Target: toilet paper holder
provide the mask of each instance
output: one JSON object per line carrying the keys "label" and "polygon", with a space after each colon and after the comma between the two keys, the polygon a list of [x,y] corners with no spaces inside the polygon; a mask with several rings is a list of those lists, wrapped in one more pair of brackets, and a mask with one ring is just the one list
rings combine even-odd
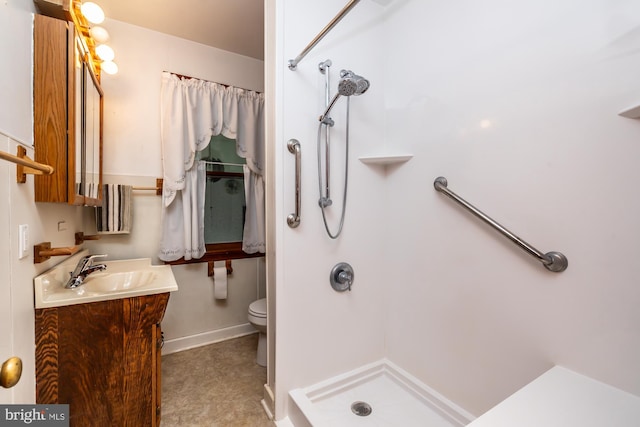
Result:
{"label": "toilet paper holder", "polygon": [[[225,260],[225,264],[227,272],[227,276],[228,275],[232,274],[233,270],[231,260]],[[214,261],[209,261],[208,264],[208,276],[210,277],[214,275]]]}

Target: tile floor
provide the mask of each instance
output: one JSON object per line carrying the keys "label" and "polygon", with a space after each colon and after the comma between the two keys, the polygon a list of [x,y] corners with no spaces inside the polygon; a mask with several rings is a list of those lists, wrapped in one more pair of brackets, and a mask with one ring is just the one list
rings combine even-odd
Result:
{"label": "tile floor", "polygon": [[263,397],[263,386],[266,382],[266,369],[254,363],[257,344],[257,333],[247,336],[167,355],[162,357],[162,404],[161,427],[274,427],[274,423],[268,420],[260,402]]}

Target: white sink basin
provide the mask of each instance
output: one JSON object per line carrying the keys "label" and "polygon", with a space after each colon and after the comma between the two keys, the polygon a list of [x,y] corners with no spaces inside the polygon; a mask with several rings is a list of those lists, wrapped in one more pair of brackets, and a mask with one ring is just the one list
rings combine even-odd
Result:
{"label": "white sink basin", "polygon": [[107,261],[100,259],[94,260],[94,264],[106,264],[107,270],[90,274],[84,281],[83,285],[73,289],[68,289],[64,287],[68,280],[79,259],[89,254],[87,250],[83,250],[44,273],[34,278],[35,302],[35,308],[53,307],[155,294],[179,290],[170,265],[151,265],[151,259],[147,258],[127,260]]}
{"label": "white sink basin", "polygon": [[153,271],[141,270],[127,272],[113,273],[106,272],[94,273],[84,280],[83,286],[85,291],[106,293],[111,292],[120,292],[146,286],[150,284],[155,279],[156,275]]}

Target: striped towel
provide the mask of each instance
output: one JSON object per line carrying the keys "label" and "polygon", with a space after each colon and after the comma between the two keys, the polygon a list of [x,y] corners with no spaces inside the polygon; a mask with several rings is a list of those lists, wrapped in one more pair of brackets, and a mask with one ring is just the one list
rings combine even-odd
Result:
{"label": "striped towel", "polygon": [[128,234],[131,230],[132,216],[131,201],[132,187],[128,185],[105,184],[103,187],[103,193],[102,206],[96,208],[96,225],[98,234]]}

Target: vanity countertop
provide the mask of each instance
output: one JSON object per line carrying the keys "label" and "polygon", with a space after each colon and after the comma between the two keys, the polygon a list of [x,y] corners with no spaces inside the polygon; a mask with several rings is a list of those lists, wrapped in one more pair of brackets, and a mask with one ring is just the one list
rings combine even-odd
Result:
{"label": "vanity countertop", "polygon": [[96,272],[91,274],[85,279],[83,284],[73,289],[68,289],[64,287],[69,277],[69,273],[73,271],[79,259],[88,254],[88,250],[83,250],[42,274],[34,278],[35,309],[102,301],[178,291],[177,283],[169,265],[151,265],[151,258],[146,258],[110,261],[99,260],[96,264],[104,264],[107,268],[102,272]]}

